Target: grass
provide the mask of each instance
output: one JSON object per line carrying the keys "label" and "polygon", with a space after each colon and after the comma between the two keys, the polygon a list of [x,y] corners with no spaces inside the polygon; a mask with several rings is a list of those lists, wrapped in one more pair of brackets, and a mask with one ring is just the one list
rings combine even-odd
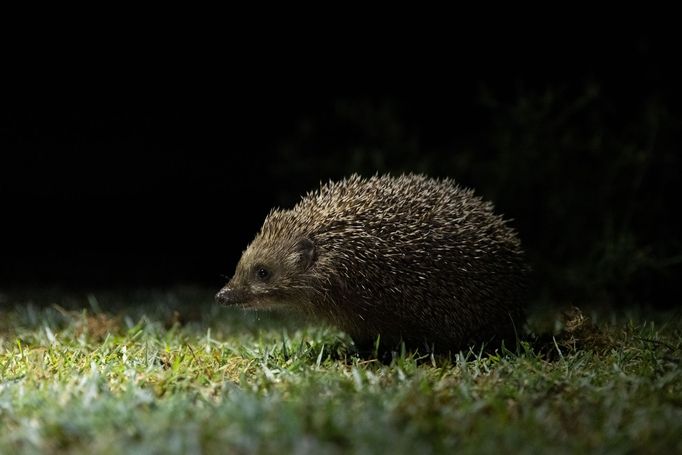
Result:
{"label": "grass", "polygon": [[[0,453],[418,453],[517,452],[682,453],[682,341],[680,320],[651,312],[628,316],[611,311],[574,331],[570,326],[544,347],[523,342],[517,351],[488,356],[472,351],[447,358],[417,358],[411,354],[397,355],[390,364],[350,356],[348,338],[333,329],[305,325],[276,316],[226,310],[213,305],[209,294],[186,289],[171,293],[89,295],[73,299],[44,295],[33,300],[52,305],[32,305],[26,296],[1,296],[0,318]],[[558,315],[546,310],[538,324],[560,324]]]}

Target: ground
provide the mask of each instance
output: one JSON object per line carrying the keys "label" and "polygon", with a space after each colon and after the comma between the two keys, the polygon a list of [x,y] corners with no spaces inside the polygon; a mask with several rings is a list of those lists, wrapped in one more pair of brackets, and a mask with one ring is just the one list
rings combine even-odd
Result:
{"label": "ground", "polygon": [[349,339],[337,330],[269,314],[244,313],[215,306],[208,291],[178,288],[172,292],[89,293],[18,292],[0,295],[0,453],[454,453],[544,452],[655,453],[682,452],[682,325],[678,314],[638,310],[586,311],[565,317],[551,307],[532,312],[530,324],[554,335],[539,342],[524,341],[492,356],[473,350],[446,357],[419,357],[403,352],[388,363],[354,356]]}

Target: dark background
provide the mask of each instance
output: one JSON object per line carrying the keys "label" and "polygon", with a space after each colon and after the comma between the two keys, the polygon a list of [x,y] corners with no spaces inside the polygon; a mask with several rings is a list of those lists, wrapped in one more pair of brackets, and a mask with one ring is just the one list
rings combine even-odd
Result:
{"label": "dark background", "polygon": [[535,270],[533,298],[553,302],[674,305],[679,304],[682,255],[679,215],[682,131],[680,52],[676,39],[665,31],[586,32],[578,27],[552,32],[551,27],[539,33],[451,33],[444,29],[421,35],[359,37],[320,42],[313,36],[282,42],[275,38],[255,48],[242,43],[159,42],[121,51],[114,42],[103,48],[71,50],[50,44],[11,67],[15,77],[3,87],[0,124],[0,285],[6,289],[57,286],[76,289],[154,287],[192,283],[219,289],[272,206],[289,207],[322,180],[360,173],[413,171],[452,177],[495,202],[498,211],[514,219]]}

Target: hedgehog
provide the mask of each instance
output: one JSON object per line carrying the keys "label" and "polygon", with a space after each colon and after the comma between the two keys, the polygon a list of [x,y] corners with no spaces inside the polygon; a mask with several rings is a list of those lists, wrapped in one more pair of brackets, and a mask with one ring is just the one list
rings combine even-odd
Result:
{"label": "hedgehog", "polygon": [[418,174],[376,175],[367,179],[356,174],[336,182],[331,181],[308,193],[290,210],[274,209],[268,214],[260,231],[242,254],[232,278],[216,295],[217,303],[249,309],[273,309],[292,310],[340,328],[350,336],[359,350],[375,349],[378,342],[391,349],[402,346],[436,352],[457,352],[476,345],[497,346],[503,341],[514,342],[524,319],[524,294],[528,271],[518,235],[501,215],[495,214],[493,206],[451,179],[437,179]]}

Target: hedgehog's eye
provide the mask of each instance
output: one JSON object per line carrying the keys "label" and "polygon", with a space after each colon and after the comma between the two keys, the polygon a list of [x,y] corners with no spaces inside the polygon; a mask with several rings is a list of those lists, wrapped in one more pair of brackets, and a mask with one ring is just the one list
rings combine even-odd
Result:
{"label": "hedgehog's eye", "polygon": [[256,275],[259,280],[263,281],[267,280],[270,276],[270,271],[266,268],[262,266],[258,266],[256,269]]}

